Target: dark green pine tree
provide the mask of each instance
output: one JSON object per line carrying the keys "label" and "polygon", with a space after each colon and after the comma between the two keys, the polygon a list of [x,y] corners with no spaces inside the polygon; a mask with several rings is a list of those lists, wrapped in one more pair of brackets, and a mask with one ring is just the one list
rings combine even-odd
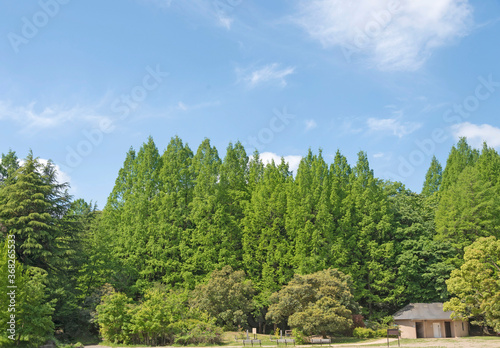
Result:
{"label": "dark green pine tree", "polygon": [[424,184],[421,193],[426,197],[430,196],[434,193],[439,191],[441,185],[442,179],[442,167],[438,160],[433,156],[431,163],[426,175]]}
{"label": "dark green pine tree", "polygon": [[398,299],[397,305],[400,307],[411,302],[444,302],[449,296],[445,282],[454,268],[448,261],[455,253],[450,243],[434,241],[435,231],[434,217],[436,208],[436,201],[410,191],[402,187],[390,195],[390,200],[394,216],[394,244],[397,256],[396,260],[398,276],[396,282],[405,290]]}
{"label": "dark green pine tree", "polygon": [[2,154],[0,162],[0,185],[12,175],[19,167],[19,160],[15,152],[11,150],[6,154]]}
{"label": "dark green pine tree", "polygon": [[[0,224],[6,227],[7,233],[16,234],[16,251],[18,260],[27,266],[39,267],[45,270],[52,270],[57,269],[62,265],[64,257],[71,253],[66,242],[66,237],[61,228],[60,221],[69,208],[70,197],[67,191],[68,183],[57,183],[55,166],[50,161],[45,165],[41,164],[31,151],[25,160],[24,164],[11,174],[9,178],[0,188]],[[3,241],[5,236],[1,236]]]}

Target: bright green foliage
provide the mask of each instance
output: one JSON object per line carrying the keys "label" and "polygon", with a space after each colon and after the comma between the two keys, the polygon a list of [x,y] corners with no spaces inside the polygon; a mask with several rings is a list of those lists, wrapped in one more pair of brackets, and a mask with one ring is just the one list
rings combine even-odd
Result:
{"label": "bright green foliage", "polygon": [[139,342],[152,345],[164,345],[170,342],[170,334],[168,326],[181,320],[187,316],[187,292],[178,293],[173,291],[167,291],[164,287],[156,286],[146,291],[144,301],[138,306],[133,309],[130,323],[131,339],[132,342]]}
{"label": "bright green foliage", "polygon": [[163,270],[162,282],[173,286],[179,283],[183,283],[185,278],[189,279],[189,273],[183,276],[182,269],[187,267],[185,257],[181,258],[181,254],[186,255],[189,249],[190,241],[186,231],[194,226],[189,218],[190,212],[190,205],[193,199],[193,190],[195,182],[194,170],[191,165],[193,153],[187,144],[183,144],[180,138],[174,137],[170,142],[165,151],[161,156],[162,166],[159,173],[160,189],[154,200],[156,210],[152,218],[152,225],[153,237],[148,247],[154,257]]}
{"label": "bright green foliage", "polygon": [[104,340],[115,343],[126,343],[130,341],[130,323],[134,306],[130,298],[127,297],[124,293],[116,292],[114,290],[102,296],[101,304],[97,306],[98,321],[101,334]]}
{"label": "bright green foliage", "polygon": [[442,167],[438,160],[433,156],[431,163],[426,175],[424,184],[422,190],[422,195],[426,196],[426,197],[431,195],[434,193],[439,191],[441,185],[442,179]]}
{"label": "bright green foliage", "polygon": [[136,291],[147,286],[148,282],[154,282],[162,279],[164,272],[162,265],[148,248],[156,240],[154,231],[155,225],[156,206],[152,203],[161,186],[159,178],[159,173],[161,166],[161,159],[153,139],[149,138],[147,143],[143,144],[137,154],[131,149],[128,153],[122,169],[121,168],[113,190],[104,209],[102,222],[107,232],[111,237],[111,249],[114,258],[120,267],[115,274],[113,284],[119,289]]}
{"label": "bright green foliage", "polygon": [[183,275],[185,283],[192,287],[217,266],[221,260],[221,242],[225,237],[225,228],[226,216],[224,208],[218,198],[220,186],[218,185],[221,162],[216,148],[211,146],[209,140],[205,139],[199,147],[192,161],[195,184],[193,191],[193,199],[190,205],[190,211],[189,220],[192,224],[192,228],[188,229],[183,237],[185,245],[182,251],[182,258],[186,260],[183,266],[184,271]]}
{"label": "bright green foliage", "polygon": [[455,296],[450,301],[445,303],[444,310],[454,310],[453,317],[458,319],[467,320],[472,319],[473,324],[491,326],[496,332],[500,332],[500,240],[492,236],[491,237],[479,239],[469,246],[465,248],[464,263],[459,269],[453,271],[450,278],[447,282],[448,288],[451,294]]}
{"label": "bright green foliage", "polygon": [[293,240],[294,254],[294,264],[299,273],[305,274],[326,268],[332,240],[329,196],[330,192],[328,171],[328,167],[322,157],[321,151],[317,157],[309,150],[308,154],[300,163],[295,179],[289,186],[289,195],[287,201],[287,211],[286,228],[288,233]]}
{"label": "bright green foliage", "polygon": [[134,303],[125,294],[116,292],[112,289],[102,297],[101,304],[97,306],[98,320],[102,337],[109,342],[131,344],[164,345],[175,343],[185,344],[192,343],[221,343],[221,329],[216,328],[213,321],[208,318],[204,313],[188,308],[187,303],[188,293],[168,290],[163,286],[156,284],[146,292],[142,302]]}
{"label": "bright green foliage", "polygon": [[445,191],[456,182],[461,172],[467,167],[473,166],[477,160],[479,156],[479,152],[468,145],[466,138],[461,138],[455,147],[453,146],[448,157],[445,169],[442,176],[442,182],[440,187],[440,191]]}
{"label": "bright green foliage", "polygon": [[270,298],[271,303],[266,318],[275,323],[287,322],[291,327],[295,327],[309,335],[330,333],[339,334],[352,326],[352,313],[359,311],[352,292],[352,279],[336,269],[328,269],[307,275],[295,275],[291,281],[279,291],[273,294]]}
{"label": "bright green foliage", "polygon": [[356,280],[354,284],[356,299],[371,318],[379,311],[386,312],[388,307],[394,306],[402,290],[395,286],[395,273],[391,268],[394,262],[395,252],[392,233],[392,218],[387,196],[380,182],[374,177],[373,172],[369,167],[366,153],[360,152],[358,156],[358,161],[349,178],[348,193],[342,201],[342,213],[336,245],[332,248],[332,264],[351,276]]}
{"label": "bright green foliage", "polygon": [[222,329],[215,326],[213,322],[208,322],[195,319],[185,319],[169,325],[169,329],[173,336],[173,343],[183,345],[218,345],[222,344]]}
{"label": "bright green foliage", "polygon": [[288,320],[288,324],[292,327],[295,327],[306,333],[312,334],[320,332],[325,336],[327,332],[333,334],[339,334],[348,330],[352,325],[352,320],[348,318],[352,312],[343,306],[339,306],[339,302],[328,297],[323,297],[316,302],[309,305],[303,311],[297,312],[291,315]]}
{"label": "bright green foliage", "polygon": [[246,209],[243,221],[243,263],[250,278],[254,283],[259,291],[267,295],[279,289],[282,284],[286,284],[293,277],[292,262],[292,250],[290,246],[290,237],[286,229],[287,187],[292,180],[292,177],[287,164],[283,159],[278,166],[273,162],[265,166],[261,179],[257,182],[253,191],[251,200]]}
{"label": "bright green foliage", "polygon": [[250,194],[247,182],[249,179],[249,160],[245,150],[241,143],[237,142],[234,146],[231,143],[227,148],[225,157],[220,168],[219,200],[222,204],[224,223],[223,221],[224,229],[220,240],[221,246],[221,250],[219,254],[219,265],[230,265],[235,268],[241,268],[242,254],[242,222],[244,215],[244,209],[250,199]]}
{"label": "bright green foliage", "polygon": [[493,186],[491,182],[483,179],[478,166],[469,166],[462,171],[454,184],[441,194],[440,203],[436,213],[436,222],[437,238],[440,240],[449,240],[462,256],[464,247],[469,245],[479,237],[494,236],[500,237],[500,185]]}
{"label": "bright green foliage", "polygon": [[254,294],[254,289],[250,280],[246,280],[244,271],[234,271],[230,266],[226,266],[221,270],[214,270],[208,279],[207,283],[197,285],[191,296],[193,297],[190,302],[192,306],[206,312],[212,317],[216,318],[218,325],[228,330],[232,330],[240,326],[246,328],[248,317],[252,309],[252,298]]}
{"label": "bright green foliage", "polygon": [[[8,243],[6,242],[0,246],[0,302],[3,306],[0,309],[0,327],[2,331],[2,335],[0,338],[0,346],[6,346],[25,345],[31,347],[37,347],[42,344],[53,334],[54,326],[52,320],[52,316],[54,309],[54,300],[50,301],[48,299],[46,290],[47,278],[47,272],[39,268],[33,267],[24,272],[22,265],[16,260],[15,268],[10,268],[7,260],[15,260],[10,257],[11,253],[8,253]],[[11,315],[15,315],[15,333],[6,331],[10,326]],[[6,280],[14,280],[16,288],[8,288],[11,283]],[[10,269],[15,270],[14,273],[9,272]],[[10,296],[14,291],[15,297]]]}

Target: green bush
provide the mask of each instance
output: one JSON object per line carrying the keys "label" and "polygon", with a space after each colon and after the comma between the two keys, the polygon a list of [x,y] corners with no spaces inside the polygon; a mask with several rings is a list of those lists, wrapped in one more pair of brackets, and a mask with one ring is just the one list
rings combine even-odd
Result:
{"label": "green bush", "polygon": [[203,322],[196,319],[186,319],[173,323],[168,326],[169,331],[173,335],[175,344],[187,345],[192,344],[222,344],[222,329],[217,327],[212,323]]}
{"label": "green bush", "polygon": [[355,328],[353,332],[353,336],[357,338],[371,338],[378,337],[377,335],[376,337],[376,332],[374,330],[367,328]]}
{"label": "green bush", "polygon": [[296,344],[300,344],[299,345],[306,343],[307,339],[303,332],[296,328],[295,328],[293,329],[292,330],[292,336],[294,337]]}
{"label": "green bush", "polygon": [[375,331],[376,337],[384,338],[387,337],[387,329],[380,329]]}

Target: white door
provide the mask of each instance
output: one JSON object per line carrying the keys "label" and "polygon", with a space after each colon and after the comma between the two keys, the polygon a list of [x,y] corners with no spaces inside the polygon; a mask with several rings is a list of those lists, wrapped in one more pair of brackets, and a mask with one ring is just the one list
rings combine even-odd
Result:
{"label": "white door", "polygon": [[433,326],[434,338],[440,338],[442,337],[441,332],[441,328],[440,323],[433,323]]}

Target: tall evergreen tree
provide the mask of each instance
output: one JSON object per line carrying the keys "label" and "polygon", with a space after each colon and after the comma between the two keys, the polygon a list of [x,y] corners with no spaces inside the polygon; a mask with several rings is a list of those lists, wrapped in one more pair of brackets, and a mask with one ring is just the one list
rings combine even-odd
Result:
{"label": "tall evergreen tree", "polygon": [[372,170],[370,169],[366,153],[360,151],[357,163],[352,172],[350,180],[350,191],[342,203],[346,209],[341,222],[345,237],[337,241],[342,244],[334,250],[339,254],[333,254],[333,259],[339,263],[334,265],[352,276],[355,281],[355,298],[363,306],[370,317],[386,312],[388,307],[393,306],[401,290],[394,285],[395,273],[391,267],[394,263],[395,252],[391,234],[392,228],[392,219],[386,195],[383,190],[382,186],[374,176]]}
{"label": "tall evergreen tree", "polygon": [[456,182],[460,174],[466,167],[474,165],[478,158],[479,154],[477,150],[471,148],[468,144],[466,138],[462,137],[455,146],[453,146],[450,152],[442,177],[442,182],[440,187],[440,191],[444,191]]}
{"label": "tall evergreen tree", "polygon": [[159,175],[159,179],[162,185],[155,200],[156,212],[154,231],[155,235],[154,243],[149,244],[150,250],[164,270],[163,282],[176,286],[182,286],[184,279],[182,272],[183,265],[186,260],[182,256],[182,250],[188,249],[187,240],[183,238],[184,232],[193,227],[190,217],[190,207],[193,197],[195,178],[192,165],[193,153],[187,144],[183,144],[182,140],[176,136],[170,142],[162,156],[162,165]]}
{"label": "tall evergreen tree", "polygon": [[183,259],[187,260],[183,266],[185,279],[190,288],[218,266],[221,249],[220,241],[224,236],[224,210],[218,197],[219,191],[220,170],[221,162],[216,148],[211,146],[209,139],[205,139],[199,147],[196,154],[193,158],[192,163],[195,180],[195,185],[193,191],[193,199],[190,205],[190,216],[189,218],[194,226],[183,235],[186,247],[183,251]]}
{"label": "tall evergreen tree", "polygon": [[293,178],[286,162],[282,161],[277,167],[274,162],[267,164],[264,170],[262,179],[256,184],[250,203],[245,211],[243,238],[243,261],[248,275],[262,294],[261,300],[265,302],[268,296],[273,292],[279,289],[280,285],[285,284],[290,280],[293,274],[292,266],[291,241],[286,229],[287,186]]}
{"label": "tall evergreen tree", "polygon": [[424,184],[422,190],[422,195],[426,196],[430,196],[434,193],[439,191],[442,180],[442,167],[438,160],[433,156],[431,163],[426,175]]}
{"label": "tall evergreen tree", "polygon": [[19,168],[19,160],[15,152],[11,150],[6,154],[2,154],[0,162],[0,185],[9,177]]}
{"label": "tall evergreen tree", "polygon": [[308,155],[301,160],[295,180],[289,184],[289,194],[287,200],[287,232],[293,240],[295,250],[294,263],[300,273],[305,274],[326,268],[330,245],[329,221],[328,206],[329,202],[328,198],[329,186],[328,167],[322,157],[321,150],[318,156],[312,154],[310,149]]}
{"label": "tall evergreen tree", "polygon": [[62,259],[69,251],[66,244],[64,235],[59,222],[69,207],[70,196],[67,192],[68,183],[58,183],[56,179],[56,173],[54,165],[50,161],[45,165],[41,164],[37,158],[30,152],[22,166],[11,174],[9,179],[0,189],[0,224],[6,227],[8,233],[16,235],[17,245],[16,253],[20,262],[27,266],[39,267],[46,270],[58,268],[61,264]]}
{"label": "tall evergreen tree", "polygon": [[498,239],[500,236],[500,200],[498,186],[494,186],[492,182],[484,180],[479,170],[479,166],[469,166],[464,169],[458,177],[456,182],[447,189],[441,196],[439,206],[436,212],[436,222],[437,240],[449,240],[456,249],[459,257],[463,256],[463,248],[469,245],[480,237],[496,236]]}

